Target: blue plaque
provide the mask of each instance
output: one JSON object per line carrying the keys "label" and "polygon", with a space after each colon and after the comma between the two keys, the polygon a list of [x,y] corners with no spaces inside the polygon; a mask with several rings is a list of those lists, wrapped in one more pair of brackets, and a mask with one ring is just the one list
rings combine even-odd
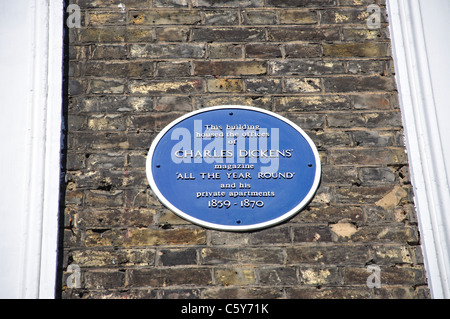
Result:
{"label": "blue plaque", "polygon": [[177,215],[195,224],[214,229],[230,231],[248,231],[272,226],[288,219],[300,211],[313,197],[319,185],[321,170],[319,155],[315,145],[302,129],[289,120],[275,113],[254,107],[228,105],[207,108],[189,113],[172,122],[159,133],[153,142],[148,153],[146,170],[149,183],[153,191],[163,204]]}

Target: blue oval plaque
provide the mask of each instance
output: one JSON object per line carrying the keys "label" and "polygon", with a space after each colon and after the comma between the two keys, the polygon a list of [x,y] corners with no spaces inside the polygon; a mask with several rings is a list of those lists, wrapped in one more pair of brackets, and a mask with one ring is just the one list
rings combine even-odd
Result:
{"label": "blue oval plaque", "polygon": [[295,215],[312,199],[319,185],[321,170],[318,152],[313,142],[297,125],[275,113],[254,107],[230,105],[206,108],[184,115],[167,126],[157,135],[150,148],[147,159],[147,175],[151,188],[165,206],[181,217],[193,223],[209,228],[232,231],[245,231],[258,229],[275,225]]}

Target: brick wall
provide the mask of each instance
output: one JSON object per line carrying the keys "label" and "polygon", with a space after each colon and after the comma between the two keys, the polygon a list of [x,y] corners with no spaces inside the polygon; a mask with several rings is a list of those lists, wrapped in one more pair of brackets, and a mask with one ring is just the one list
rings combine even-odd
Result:
{"label": "brick wall", "polygon": [[[404,144],[401,116],[398,104],[384,0],[73,0],[81,9],[81,28],[70,28],[67,157],[67,180],[65,193],[62,298],[429,298]],[[152,193],[145,174],[145,159],[152,140],[163,127],[186,112],[212,105],[241,104],[272,110],[297,123],[316,142],[323,166],[322,182],[315,198],[302,212],[283,224],[260,231],[236,233],[204,229],[181,219],[163,207]],[[367,5],[375,3],[382,8],[381,28],[367,28]],[[367,287],[368,265],[380,266],[381,288]],[[79,286],[67,286],[67,278],[74,274],[66,268],[71,264],[80,266]]]}

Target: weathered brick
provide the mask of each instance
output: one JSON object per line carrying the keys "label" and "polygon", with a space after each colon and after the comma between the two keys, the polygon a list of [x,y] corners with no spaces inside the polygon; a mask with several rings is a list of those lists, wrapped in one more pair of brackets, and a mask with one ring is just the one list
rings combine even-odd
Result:
{"label": "weathered brick", "polygon": [[297,285],[298,281],[296,273],[297,271],[295,267],[264,267],[259,270],[259,278],[260,284],[279,286],[284,286]]}
{"label": "weathered brick", "polygon": [[204,24],[209,25],[216,25],[214,26],[222,25],[226,26],[235,25],[239,23],[239,16],[238,12],[234,11],[218,10],[214,10],[212,11],[208,11],[204,12],[205,17],[205,21]]}
{"label": "weathered brick", "polygon": [[349,114],[337,113],[331,114],[327,116],[328,122],[329,127],[340,128],[355,128],[360,127],[369,128],[384,127],[388,126],[394,129],[396,128],[400,128],[402,125],[401,117],[399,112],[388,112],[384,112],[356,113]]}
{"label": "weathered brick", "polygon": [[205,53],[205,45],[201,44],[181,43],[177,44],[134,44],[130,46],[130,58],[150,58],[165,59],[188,58],[200,58],[204,57]]}
{"label": "weathered brick", "polygon": [[346,265],[359,264],[363,265],[370,260],[369,247],[364,245],[334,245],[330,246],[296,246],[287,249],[287,264],[316,264],[339,265]]}
{"label": "weathered brick", "polygon": [[157,65],[156,72],[156,76],[167,77],[187,77],[190,75],[191,71],[191,67],[189,62],[158,62]]}
{"label": "weathered brick", "polygon": [[[425,282],[424,275],[422,269],[415,268],[411,267],[381,267],[380,272],[380,282],[382,287],[385,285],[405,284],[416,285],[422,284]],[[367,268],[360,268],[348,267],[344,269],[344,282],[351,284],[365,284],[370,273],[367,272]]]}
{"label": "weathered brick", "polygon": [[243,83],[241,79],[232,79],[226,78],[228,79],[208,79],[206,83],[208,92],[242,92],[243,90]]}
{"label": "weathered brick", "polygon": [[145,28],[140,28],[131,26],[126,28],[125,38],[126,42],[130,43],[143,42],[152,42],[155,35],[154,36],[155,32],[152,28],[149,27]]}
{"label": "weathered brick", "polygon": [[343,43],[323,44],[323,52],[324,56],[337,57],[382,57],[387,56],[388,52],[388,44],[381,42],[371,42],[367,43]]}
{"label": "weathered brick", "polygon": [[353,60],[347,62],[348,73],[354,74],[369,75],[386,75],[385,72],[385,61],[357,60]]}
{"label": "weathered brick", "polygon": [[193,110],[192,109],[192,103],[190,98],[188,97],[172,96],[163,96],[157,98],[155,104],[155,108],[154,106],[155,111],[162,111],[166,112],[173,111],[184,111],[184,112]]}
{"label": "weathered brick", "polygon": [[204,7],[208,8],[213,7],[234,7],[232,8],[239,7],[261,7],[265,4],[263,0],[192,0],[192,3],[193,7]]}
{"label": "weathered brick", "polygon": [[313,11],[299,10],[295,10],[292,9],[288,10],[280,10],[280,23],[283,24],[292,24],[299,25],[310,24],[314,24],[318,23],[318,19],[317,12]]}
{"label": "weathered brick", "polygon": [[86,228],[91,227],[102,228],[104,229],[114,227],[119,227],[124,224],[135,227],[146,227],[151,226],[154,222],[155,209],[126,210],[113,208],[107,210],[103,209],[85,209],[77,214],[77,217],[75,221],[77,227]]}
{"label": "weathered brick", "polygon": [[267,73],[266,63],[258,61],[194,61],[194,74],[197,75],[259,75]]}
{"label": "weathered brick", "polygon": [[114,207],[123,206],[124,203],[123,198],[123,192],[120,190],[110,191],[96,190],[92,190],[85,193],[85,200],[87,205],[97,206],[104,207]]}
{"label": "weathered brick", "polygon": [[322,176],[322,181],[325,183],[329,183],[343,185],[351,185],[361,183],[359,179],[358,172],[356,168],[352,166],[334,166],[323,165],[322,168],[323,175]]}
{"label": "weathered brick", "polygon": [[321,90],[321,83],[320,79],[316,78],[287,78],[285,81],[285,88],[286,92],[291,93],[311,93],[320,92]]}
{"label": "weathered brick", "polygon": [[153,0],[153,5],[156,7],[188,7],[188,0]]}
{"label": "weathered brick", "polygon": [[275,98],[274,104],[275,110],[284,112],[287,111],[291,112],[294,111],[306,111],[329,110],[342,110],[351,108],[351,104],[350,100],[348,96],[327,96],[313,95],[311,96],[285,97]]}
{"label": "weathered brick", "polygon": [[287,43],[285,46],[285,50],[286,58],[304,58],[319,57],[321,54],[321,50],[319,45],[315,44],[305,44],[291,43]]}
{"label": "weathered brick", "polygon": [[259,11],[255,10],[247,11],[243,10],[241,14],[242,16],[242,20],[244,25],[265,25],[276,24],[277,20],[276,12],[274,11]]}
{"label": "weathered brick", "polygon": [[352,28],[344,27],[343,30],[344,41],[354,41],[361,42],[365,41],[385,39],[386,37],[383,29],[369,29],[366,27],[363,28],[359,27]]}
{"label": "weathered brick", "polygon": [[373,249],[374,261],[377,265],[391,265],[408,264],[408,265],[413,263],[413,257],[408,246],[398,245],[389,245],[391,246],[383,245],[377,245],[372,248]]}
{"label": "weathered brick", "polygon": [[305,285],[323,286],[324,285],[330,286],[334,286],[340,283],[342,279],[337,268],[332,267],[330,268],[320,267],[314,266],[316,267],[300,267],[300,282]]}
{"label": "weathered brick", "polygon": [[75,112],[96,112],[105,113],[128,112],[132,111],[137,112],[145,112],[153,110],[153,100],[148,97],[130,97],[118,95],[110,95],[108,96],[103,96],[99,97],[95,96],[85,97],[81,97],[77,99],[75,105],[68,106]]}
{"label": "weathered brick", "polygon": [[189,28],[185,28],[181,27],[177,26],[179,27],[172,27],[156,28],[156,37],[158,41],[177,42],[185,42],[188,40],[189,32]]}
{"label": "weathered brick", "polygon": [[250,268],[242,267],[234,267],[232,268],[223,268],[215,269],[214,274],[215,278],[219,285],[230,286],[235,286],[237,285],[242,286],[254,284],[256,280],[254,269]]}
{"label": "weathered brick", "polygon": [[[314,75],[337,74],[341,74],[345,72],[345,66],[343,62],[331,61],[327,61],[303,60],[299,60],[289,59],[291,60],[270,61],[269,66],[270,74],[275,76],[284,75],[292,75],[296,76],[301,75]],[[329,86],[334,85],[336,86],[342,82],[346,80],[339,77],[340,81],[336,81],[329,84]],[[360,79],[354,79],[354,82]],[[334,78],[329,80],[333,81]]]}
{"label": "weathered brick", "polygon": [[293,236],[293,241],[298,243],[299,242],[330,242],[332,239],[330,229],[326,226],[314,226],[296,226],[292,228]]}
{"label": "weathered brick", "polygon": [[123,12],[107,12],[91,11],[88,15],[88,24],[91,25],[122,25],[126,23],[126,14]]}
{"label": "weathered brick", "polygon": [[245,80],[246,91],[248,92],[255,93],[281,93],[282,89],[282,81],[279,79],[257,78],[259,79],[249,79]]}
{"label": "weathered brick", "polygon": [[200,24],[201,20],[201,16],[199,12],[195,11],[175,10],[153,10],[151,11],[138,11],[134,12],[132,11],[128,13],[128,18],[131,24],[138,25],[193,25]]}
{"label": "weathered brick", "polygon": [[238,95],[216,96],[203,96],[195,100],[195,103],[203,107],[222,105],[246,105],[264,108],[265,109],[271,109],[272,102],[270,97],[260,96],[261,95],[247,96]]}
{"label": "weathered brick", "polygon": [[284,254],[282,248],[260,248],[240,248],[238,252],[238,261],[243,264],[283,264],[284,260]]}
{"label": "weathered brick", "polygon": [[212,288],[209,288],[202,291],[202,298],[207,299],[280,299],[284,297],[283,290],[278,287],[247,287],[243,288],[239,287],[216,287]]}
{"label": "weathered brick", "polygon": [[209,45],[209,58],[212,59],[240,59],[242,56],[242,45],[232,44],[219,44],[213,43]]}
{"label": "weathered brick", "polygon": [[121,44],[117,45],[117,44],[97,44],[89,46],[89,52],[88,54],[90,59],[125,59],[127,55],[127,50],[125,45]]}
{"label": "weathered brick", "polygon": [[161,80],[152,80],[148,81],[140,80],[136,80],[130,81],[129,85],[129,89],[131,93],[138,94],[151,94],[190,93],[201,93],[203,90],[203,81],[200,79],[189,79],[185,80],[172,81],[168,80],[165,81]]}
{"label": "weathered brick", "polygon": [[253,233],[250,239],[250,243],[255,245],[285,243],[291,243],[291,237],[289,228],[284,226],[280,226],[261,230],[257,232]]}
{"label": "weathered brick", "polygon": [[132,116],[130,119],[131,121],[131,128],[137,130],[144,130],[159,131],[171,122],[178,118],[181,115],[178,113],[175,114],[171,113],[150,113],[148,114]]}
{"label": "weathered brick", "polygon": [[349,236],[345,235],[351,233],[339,232],[336,240],[339,242],[362,242],[366,243],[371,242],[398,243],[405,243],[416,244],[418,241],[418,235],[417,230],[412,227],[407,227],[399,226],[395,227],[383,226],[373,226],[369,227],[363,227],[357,228],[355,232]]}
{"label": "weathered brick", "polygon": [[137,265],[142,266],[153,266],[155,258],[155,251],[147,249],[131,249],[110,251],[87,249],[89,250],[75,251],[70,253],[70,256],[74,263],[82,267],[111,267],[126,266],[130,265],[135,266]]}
{"label": "weathered brick", "polygon": [[125,273],[121,271],[90,271],[84,274],[84,279],[85,277],[84,283],[84,287],[90,289],[88,288],[95,289],[108,289],[122,287],[125,285]]}
{"label": "weathered brick", "polygon": [[358,163],[361,165],[394,164],[405,164],[407,160],[405,152],[402,148],[384,148],[380,149],[374,148],[372,149],[363,148],[359,149],[338,149],[330,151],[330,158],[334,164],[352,164],[356,165]]}
{"label": "weathered brick", "polygon": [[357,109],[376,109],[385,110],[390,109],[391,101],[392,98],[388,95],[384,94],[378,95],[380,94],[360,94],[353,96],[354,103],[354,107]]}
{"label": "weathered brick", "polygon": [[90,87],[89,93],[98,94],[117,94],[124,93],[125,91],[125,81],[123,80],[109,79],[96,79],[94,80],[90,80],[89,83],[89,89]]}
{"label": "weathered brick", "polygon": [[122,131],[126,129],[127,125],[127,119],[119,114],[119,115],[115,114],[107,115],[99,114],[101,115],[94,115],[88,118],[87,125],[87,129],[97,131],[105,130],[109,130]]}
{"label": "weathered brick", "polygon": [[240,249],[234,248],[219,248],[213,247],[211,248],[203,248],[200,252],[201,264],[206,265],[221,265],[235,262],[239,258],[238,254]]}
{"label": "weathered brick", "polygon": [[298,288],[288,287],[286,290],[287,298],[292,299],[335,299],[339,300],[346,299],[367,299],[371,298],[371,293],[366,287],[362,288],[356,287],[340,287],[324,288],[321,286],[317,288],[313,287],[302,287]]}
{"label": "weathered brick", "polygon": [[392,132],[379,131],[371,130],[366,130],[362,131],[356,131],[352,132],[352,134],[355,146],[362,146],[360,147],[369,146],[376,146],[380,147],[385,146],[394,146],[394,138]]}
{"label": "weathered brick", "polygon": [[78,4],[83,8],[108,8],[113,9],[111,8],[117,9],[120,4],[126,4],[127,7],[131,8],[135,8],[144,7],[148,6],[148,0],[78,0]]}
{"label": "weathered brick", "polygon": [[76,42],[87,43],[109,43],[124,42],[125,38],[126,30],[125,28],[119,28],[115,27],[115,28],[110,27],[108,28],[99,28],[77,29]]}
{"label": "weathered brick", "polygon": [[127,247],[136,246],[181,245],[199,245],[206,244],[206,235],[205,230],[181,228],[179,229],[169,229],[165,230],[157,229],[141,229],[137,228],[128,230],[127,236],[124,240],[123,244]]}

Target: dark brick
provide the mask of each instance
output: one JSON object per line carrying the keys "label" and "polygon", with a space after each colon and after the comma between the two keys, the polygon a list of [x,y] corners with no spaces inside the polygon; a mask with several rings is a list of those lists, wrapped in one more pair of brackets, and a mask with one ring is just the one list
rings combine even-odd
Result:
{"label": "dark brick", "polygon": [[209,269],[203,268],[178,268],[156,269],[152,269],[133,269],[129,271],[128,287],[157,287],[170,286],[175,284],[178,285],[192,285],[203,286],[212,284],[211,273]]}
{"label": "dark brick", "polygon": [[335,41],[339,40],[339,31],[335,28],[316,28],[294,27],[270,27],[268,30],[268,40],[276,42],[285,41],[308,41],[312,42],[329,41]]}
{"label": "dark brick", "polygon": [[197,75],[259,75],[266,74],[267,70],[266,63],[258,61],[194,61],[194,74]]}
{"label": "dark brick", "polygon": [[159,261],[162,266],[187,265],[195,265],[197,262],[197,257],[196,250],[192,248],[185,249],[163,249],[158,252],[159,257]]}
{"label": "dark brick", "polygon": [[296,273],[296,267],[264,267],[259,270],[260,283],[265,285],[286,286],[293,285],[297,285],[298,281]]}
{"label": "dark brick", "polygon": [[337,1],[333,0],[268,0],[266,5],[270,6],[283,7],[293,7],[293,8],[297,7],[308,6],[320,7],[335,6]]}
{"label": "dark brick", "polygon": [[388,77],[372,76],[357,77],[351,76],[346,77],[342,77],[328,78],[324,79],[324,86],[326,92],[349,92],[372,91],[394,91],[396,87],[393,78]]}
{"label": "dark brick", "polygon": [[266,43],[262,44],[250,44],[246,45],[245,50],[246,48],[246,57],[255,58],[281,58],[282,55],[280,46],[275,44],[269,44]]}
{"label": "dark brick", "polygon": [[330,242],[332,239],[330,229],[326,226],[294,226],[292,232],[293,230],[293,237],[294,242]]}
{"label": "dark brick", "polygon": [[95,289],[108,289],[122,287],[125,285],[125,273],[121,271],[108,272],[104,271],[90,271],[85,274],[85,283],[84,287],[90,289],[88,288]]}
{"label": "dark brick", "polygon": [[234,8],[238,7],[262,7],[264,4],[264,0],[192,0],[193,7],[203,7],[207,8],[216,7],[230,7]]}
{"label": "dark brick", "polygon": [[220,28],[193,28],[191,36],[192,40],[196,42],[242,42],[261,41],[265,41],[265,32],[263,28],[259,28],[225,27]]}

